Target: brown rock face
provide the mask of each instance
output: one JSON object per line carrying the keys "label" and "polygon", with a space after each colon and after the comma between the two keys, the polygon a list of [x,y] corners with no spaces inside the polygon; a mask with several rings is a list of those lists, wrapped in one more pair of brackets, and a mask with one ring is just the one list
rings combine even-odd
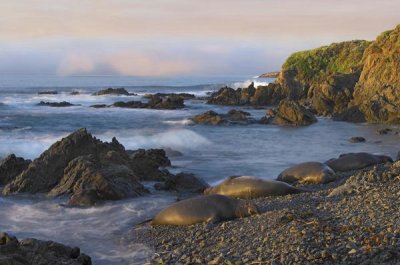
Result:
{"label": "brown rock face", "polygon": [[313,123],[317,122],[317,120],[313,114],[308,110],[295,101],[286,100],[282,100],[279,105],[277,109],[275,117],[272,118],[272,123],[278,125],[289,125],[300,126],[309,125]]}
{"label": "brown rock face", "polygon": [[0,264],[9,265],[20,265],[43,264],[66,265],[91,265],[92,263],[90,257],[80,252],[80,249],[76,247],[72,248],[52,241],[43,241],[35,239],[24,239],[18,242],[17,238],[6,233],[0,233]]}
{"label": "brown rock face", "polygon": [[20,157],[16,157],[13,153],[6,158],[1,161],[0,162],[0,185],[4,185],[10,182],[11,181],[18,175],[28,167],[31,161],[30,160],[26,160]]}
{"label": "brown rock face", "polygon": [[365,115],[367,121],[372,122],[400,123],[400,25],[393,30],[382,33],[366,50],[364,54],[364,63],[359,81],[354,92],[354,98],[353,105],[357,105]]}
{"label": "brown rock face", "polygon": [[200,193],[204,191],[209,186],[206,182],[201,179],[197,178],[195,175],[186,173],[180,173],[176,175],[169,175],[165,177],[165,182],[163,183],[158,183],[155,187],[160,190],[164,190],[182,192]]}
{"label": "brown rock face", "polygon": [[130,94],[126,89],[122,88],[106,88],[108,89],[101,90],[93,94],[93,95],[97,96],[104,95],[124,95],[129,96],[127,95],[132,95],[134,94]]}
{"label": "brown rock face", "polygon": [[227,87],[222,88],[218,91],[212,94],[211,95],[207,103],[209,104],[224,105],[238,105],[265,106],[271,104],[275,104],[285,97],[284,96],[279,85],[271,83],[266,86],[259,86],[255,89],[253,82],[249,87],[245,88],[241,88],[235,89]]}
{"label": "brown rock face", "polygon": [[166,173],[158,169],[162,166],[171,165],[163,150],[142,150],[127,152],[121,144],[114,138],[111,143],[105,143],[95,138],[83,128],[55,143],[38,158],[33,161],[26,170],[4,187],[3,194],[7,195],[24,192],[29,193],[47,193],[51,196],[57,196],[65,194],[72,194],[70,204],[81,205],[91,205],[104,200],[114,200],[141,195],[147,192],[139,182],[141,180],[161,180]]}

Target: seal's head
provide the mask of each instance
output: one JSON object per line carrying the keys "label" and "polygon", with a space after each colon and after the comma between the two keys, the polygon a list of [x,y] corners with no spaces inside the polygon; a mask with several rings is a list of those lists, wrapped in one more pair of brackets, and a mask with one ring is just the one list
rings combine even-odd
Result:
{"label": "seal's head", "polygon": [[247,217],[259,213],[258,207],[252,202],[244,201],[240,201],[238,204],[238,205],[235,212],[236,216],[241,218],[243,217]]}

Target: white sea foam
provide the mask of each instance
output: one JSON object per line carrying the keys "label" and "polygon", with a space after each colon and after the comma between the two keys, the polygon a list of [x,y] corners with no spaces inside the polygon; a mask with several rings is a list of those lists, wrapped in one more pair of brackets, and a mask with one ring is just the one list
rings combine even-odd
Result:
{"label": "white sea foam", "polygon": [[271,82],[266,81],[248,80],[247,80],[243,82],[238,82],[234,83],[231,85],[230,86],[235,89],[242,88],[247,88],[253,81],[255,87],[262,86],[266,86]]}
{"label": "white sea foam", "polygon": [[180,120],[170,120],[164,121],[162,122],[166,124],[177,125],[192,125],[193,123],[194,122],[190,119],[184,119]]}

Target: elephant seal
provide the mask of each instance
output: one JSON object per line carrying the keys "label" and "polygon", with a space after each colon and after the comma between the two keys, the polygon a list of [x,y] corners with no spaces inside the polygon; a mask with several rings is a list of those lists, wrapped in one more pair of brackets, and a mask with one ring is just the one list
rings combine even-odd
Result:
{"label": "elephant seal", "polygon": [[203,222],[212,223],[216,223],[220,221],[233,219],[236,218],[246,217],[258,213],[258,210],[255,204],[241,200],[231,198],[221,195],[205,195],[183,200],[173,204],[157,214],[152,221],[152,225],[190,225]]}
{"label": "elephant seal", "polygon": [[205,189],[204,194],[218,194],[227,196],[231,197],[242,198],[254,198],[272,196],[281,196],[289,194],[293,194],[303,192],[303,190],[299,189],[288,184],[284,182],[273,180],[265,180],[261,179],[251,176],[231,176],[226,179],[222,182],[216,186],[207,188]]}
{"label": "elephant seal", "polygon": [[289,183],[296,183],[321,184],[330,182],[336,180],[335,172],[327,165],[323,163],[317,162],[304,162],[306,163],[301,163],[288,168],[279,174],[276,180],[283,181]]}
{"label": "elephant seal", "polygon": [[393,162],[393,161],[390,157],[383,155],[374,155],[369,153],[361,152],[359,153],[353,153],[343,154],[339,156],[339,158],[326,161],[325,163],[335,171],[344,172],[346,171],[362,169],[366,167],[382,163]]}

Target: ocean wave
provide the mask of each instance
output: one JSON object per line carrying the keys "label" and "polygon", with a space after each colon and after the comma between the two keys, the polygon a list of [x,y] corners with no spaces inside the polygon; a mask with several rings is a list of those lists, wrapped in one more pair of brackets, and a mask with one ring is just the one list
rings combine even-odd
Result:
{"label": "ocean wave", "polygon": [[193,124],[193,121],[190,119],[183,119],[181,120],[171,120],[163,121],[164,124],[179,125],[189,125]]}
{"label": "ocean wave", "polygon": [[250,86],[250,84],[254,82],[254,86],[256,87],[261,86],[266,86],[271,82],[266,81],[248,80],[247,80],[243,82],[237,82],[230,85],[230,87],[234,88],[235,89],[241,88],[245,88],[249,86]]}

